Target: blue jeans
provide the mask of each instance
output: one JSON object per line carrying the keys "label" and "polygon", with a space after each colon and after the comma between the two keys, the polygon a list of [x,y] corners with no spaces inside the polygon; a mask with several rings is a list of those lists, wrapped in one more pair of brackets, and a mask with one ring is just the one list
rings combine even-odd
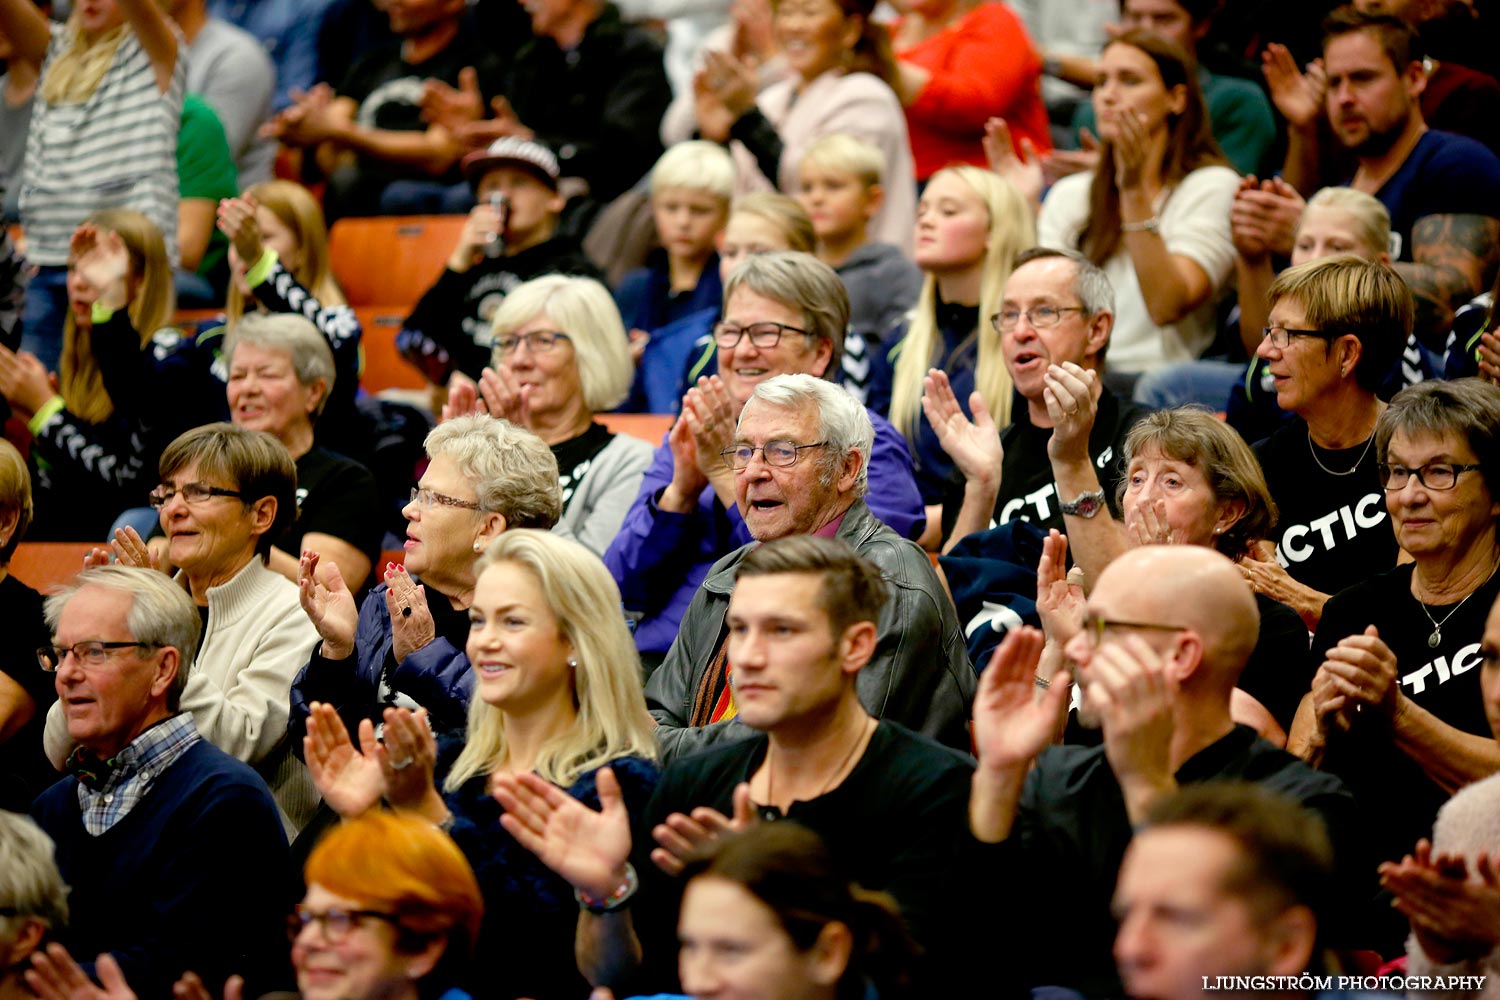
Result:
{"label": "blue jeans", "polygon": [[49,371],[57,371],[60,361],[64,327],[68,309],[68,299],[66,287],[67,266],[40,266],[28,283],[23,310],[21,348],[39,358]]}
{"label": "blue jeans", "polygon": [[1135,386],[1133,397],[1135,402],[1158,409],[1172,408],[1193,404],[1204,405],[1216,411],[1224,410],[1234,389],[1244,381],[1247,367],[1244,363],[1221,361],[1201,360],[1166,367],[1142,376]]}

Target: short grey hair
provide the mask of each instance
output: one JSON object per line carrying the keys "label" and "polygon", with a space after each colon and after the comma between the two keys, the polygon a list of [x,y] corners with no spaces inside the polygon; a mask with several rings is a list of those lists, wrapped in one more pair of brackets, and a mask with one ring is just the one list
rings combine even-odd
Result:
{"label": "short grey hair", "polygon": [[29,817],[15,813],[0,811],[0,910],[13,911],[0,917],[0,938],[14,936],[23,921],[38,920],[55,936],[66,928],[69,914],[67,896],[68,890],[55,860],[55,846],[49,836]]}
{"label": "short grey hair", "polygon": [[1405,388],[1395,395],[1377,421],[1375,445],[1379,463],[1387,463],[1390,441],[1396,432],[1410,437],[1442,438],[1451,434],[1465,441],[1476,456],[1484,483],[1492,499],[1500,497],[1500,388],[1484,380],[1470,377],[1450,381],[1430,380]]}
{"label": "short grey hair", "polygon": [[875,433],[868,411],[842,387],[807,374],[781,374],[758,384],[751,398],[773,406],[795,409],[810,405],[816,408],[819,419],[819,436],[826,444],[823,468],[825,480],[831,482],[837,479],[849,450],[857,450],[861,458],[860,468],[853,492],[856,497],[863,497],[868,491],[868,471]]}
{"label": "short grey hair", "polygon": [[[201,620],[197,609],[185,590],[162,572],[151,569],[113,564],[84,570],[45,600],[44,615],[49,631],[55,636],[64,609],[74,596],[85,587],[92,585],[129,594],[133,599],[125,623],[134,640],[155,647],[173,647],[180,653],[180,665],[168,696],[167,707],[174,712],[178,710],[181,694],[187,683],[190,668],[198,652]],[[138,657],[144,658],[149,650],[137,649]]]}
{"label": "short grey hair", "polygon": [[1115,298],[1113,286],[1105,271],[1078,251],[1070,249],[1056,249],[1037,246],[1022,252],[1017,258],[1012,273],[1025,264],[1038,260],[1061,258],[1071,262],[1075,265],[1074,293],[1089,316],[1115,312]]}
{"label": "short grey hair", "polygon": [[[544,314],[551,324],[570,338],[585,405],[593,413],[610,411],[621,404],[629,394],[635,372],[623,323],[614,299],[600,282],[587,277],[552,274],[527,281],[507,294],[493,316],[492,329],[497,340]],[[497,346],[491,364],[498,368],[503,360]]]}
{"label": "short grey hair", "polygon": [[230,329],[225,338],[224,355],[232,363],[234,351],[241,343],[288,353],[299,384],[309,388],[320,379],[325,382],[325,390],[313,418],[320,416],[336,381],[336,368],[332,350],[316,326],[302,316],[289,313],[251,313],[243,318]]}
{"label": "short grey hair", "polygon": [[798,251],[774,251],[752,255],[735,267],[724,284],[723,301],[725,308],[736,290],[743,286],[760,295],[800,311],[804,318],[804,327],[814,340],[827,340],[833,348],[822,378],[832,381],[840,371],[844,338],[849,324],[850,306],[847,289],[835,271],[812,255]]}
{"label": "short grey hair", "polygon": [[551,448],[532,433],[505,420],[477,414],[447,420],[429,433],[423,444],[430,458],[449,457],[474,487],[482,510],[502,514],[508,528],[528,527],[550,530],[561,517],[562,509],[559,468]]}

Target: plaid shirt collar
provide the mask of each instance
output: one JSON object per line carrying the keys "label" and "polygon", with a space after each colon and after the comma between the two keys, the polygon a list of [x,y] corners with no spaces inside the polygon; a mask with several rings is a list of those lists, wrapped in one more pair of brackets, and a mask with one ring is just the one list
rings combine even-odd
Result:
{"label": "plaid shirt collar", "polygon": [[80,780],[77,790],[84,827],[91,836],[100,836],[125,817],[147,794],[155,780],[200,738],[190,713],[183,712],[155,725],[141,734],[109,762],[111,772],[98,789],[91,789]]}

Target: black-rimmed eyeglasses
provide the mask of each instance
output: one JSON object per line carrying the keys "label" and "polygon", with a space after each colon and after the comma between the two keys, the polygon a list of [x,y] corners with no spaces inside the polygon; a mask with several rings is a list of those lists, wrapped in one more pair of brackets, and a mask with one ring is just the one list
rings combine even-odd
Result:
{"label": "black-rimmed eyeglasses", "polygon": [[1424,487],[1437,491],[1446,491],[1455,488],[1460,473],[1481,470],[1482,466],[1474,464],[1432,463],[1420,467],[1412,468],[1397,464],[1380,463],[1377,467],[1380,482],[1385,491],[1394,492],[1403,489],[1413,477]]}
{"label": "black-rimmed eyeglasses", "polygon": [[1342,334],[1313,330],[1290,329],[1282,327],[1267,326],[1262,328],[1262,340],[1269,340],[1273,347],[1284,350],[1288,345],[1292,337],[1313,338],[1328,340],[1333,340]]}
{"label": "black-rimmed eyeglasses", "polygon": [[170,503],[174,497],[180,495],[187,504],[194,505],[204,502],[214,497],[225,497],[244,500],[244,494],[240,492],[216,487],[200,482],[191,482],[175,488],[161,485],[147,496],[150,506],[159,509]]}
{"label": "black-rimmed eyeglasses", "polygon": [[732,349],[738,345],[743,337],[748,336],[751,344],[755,347],[764,349],[773,348],[778,345],[784,334],[788,332],[800,334],[809,337],[814,336],[807,330],[776,322],[764,321],[742,326],[726,322],[717,323],[713,329],[716,346],[725,349]]}

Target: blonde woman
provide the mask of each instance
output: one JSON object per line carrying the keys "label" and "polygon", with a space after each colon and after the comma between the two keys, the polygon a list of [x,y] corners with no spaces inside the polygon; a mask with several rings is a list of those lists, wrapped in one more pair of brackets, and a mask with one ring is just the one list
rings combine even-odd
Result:
{"label": "blonde woman", "polygon": [[38,502],[34,539],[102,539],[118,511],[141,504],[155,480],[157,457],[168,442],[186,429],[213,420],[218,409],[176,400],[171,408],[148,402],[157,388],[144,375],[148,343],[173,314],[172,277],[162,232],[140,212],[121,209],[96,212],[74,234],[67,273],[68,306],[58,389],[53,389],[42,363],[32,354],[0,349],[0,392],[29,424],[38,473],[34,487]]}
{"label": "blonde woman", "polygon": [[[448,829],[475,868],[486,903],[477,950],[498,974],[482,985],[479,996],[576,999],[589,991],[574,961],[573,943],[579,908],[571,888],[503,830],[489,786],[496,776],[535,773],[593,809],[622,804],[633,814],[644,808],[657,782],[656,746],[641,687],[640,663],[621,612],[619,591],[598,558],[578,544],[541,530],[506,531],[477,562],[467,650],[475,681],[464,740],[435,740],[423,714],[392,708],[385,712],[384,743],[377,743],[371,722],[360,725],[361,752],[356,752],[333,706],[314,704],[304,745],[307,763],[328,804],[346,819],[377,807],[383,797],[393,808],[417,812]],[[607,764],[614,777],[596,783],[596,774]],[[443,775],[439,791],[434,771]]]}
{"label": "blonde woman", "polygon": [[0,0],[0,32],[12,42],[12,59],[40,72],[26,147],[20,193],[20,208],[28,239],[28,258],[41,269],[28,288],[22,345],[52,370],[58,365],[66,307],[66,281],[72,235],[91,213],[103,208],[131,208],[144,213],[165,237],[167,259],[175,264],[178,196],[175,151],[186,76],[185,61],[178,58],[180,36],[157,0],[96,0],[76,6],[66,25],[52,25],[31,0]]}
{"label": "blonde woman", "polygon": [[977,389],[999,427],[1009,424],[1013,388],[1001,351],[1001,336],[987,318],[998,312],[1003,291],[1017,255],[1035,244],[1035,226],[1026,200],[1007,180],[974,166],[957,166],[937,172],[925,190],[917,210],[915,260],[925,273],[921,295],[904,328],[898,326],[873,355],[867,405],[890,420],[910,441],[919,489],[928,508],[928,534],[935,543],[941,520],[941,501],[953,467],[921,409],[924,376],[931,367],[946,371],[962,406]]}

